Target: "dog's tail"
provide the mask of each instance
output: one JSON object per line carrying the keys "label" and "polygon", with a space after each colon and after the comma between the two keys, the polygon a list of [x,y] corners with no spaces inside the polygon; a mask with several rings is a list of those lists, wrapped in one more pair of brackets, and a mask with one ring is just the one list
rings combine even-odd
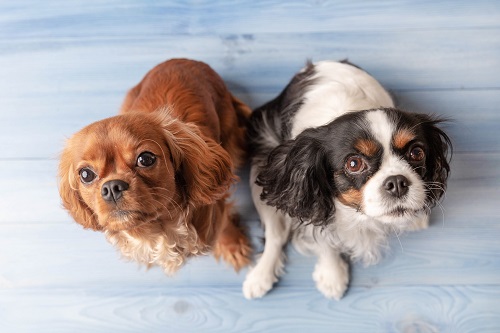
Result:
{"label": "dog's tail", "polygon": [[314,83],[315,68],[312,62],[308,61],[303,69],[296,74],[280,94],[276,98],[257,108],[252,114],[248,131],[248,139],[250,146],[250,153],[253,158],[265,159],[270,152],[285,141],[290,139],[291,131],[291,120],[303,103],[303,95],[307,90],[308,86]]}
{"label": "dog's tail", "polygon": [[237,124],[232,128],[228,128],[228,136],[222,146],[229,152],[233,163],[234,169],[240,168],[248,160],[248,152],[247,133],[246,135],[249,121],[252,111],[246,104],[231,94],[231,102],[237,118]]}
{"label": "dog's tail", "polygon": [[278,112],[274,112],[273,108],[269,107],[269,103],[254,110],[250,119],[247,134],[247,139],[249,143],[249,151],[251,157],[266,156],[276,147],[280,145],[283,140],[281,126],[282,128],[281,120]]}
{"label": "dog's tail", "polygon": [[232,94],[232,104],[237,115],[238,119],[238,123],[239,127],[245,127],[245,129],[248,125],[248,122],[250,118],[252,111],[249,106],[248,106]]}

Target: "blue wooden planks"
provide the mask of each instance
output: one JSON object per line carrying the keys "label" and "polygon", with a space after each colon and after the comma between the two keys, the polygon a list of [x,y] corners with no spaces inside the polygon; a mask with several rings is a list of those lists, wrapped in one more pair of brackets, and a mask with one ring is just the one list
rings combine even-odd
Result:
{"label": "blue wooden planks", "polygon": [[[308,57],[317,60],[329,58],[340,59],[347,57],[365,68],[397,95],[403,105],[412,110],[446,115],[455,120],[451,132],[458,151],[498,151],[499,140],[496,131],[499,77],[494,69],[500,67],[500,35],[497,30],[487,29],[481,31],[453,30],[433,32],[429,38],[429,32],[371,32],[304,34],[266,34],[249,40],[240,36],[229,41],[221,36],[169,36],[144,39],[81,40],[74,38],[38,43],[23,39],[0,43],[0,50],[5,51],[0,58],[0,98],[4,103],[0,117],[0,141],[12,143],[2,148],[2,158],[56,158],[64,143],[64,139],[85,125],[97,120],[115,115],[127,90],[137,83],[152,66],[170,57],[191,57],[207,61],[220,73],[234,92],[254,108],[278,94],[293,74],[302,67]],[[439,57],[429,56],[429,50]],[[474,117],[477,111],[483,116]]]}
{"label": "blue wooden planks", "polygon": [[[327,300],[310,288],[274,289],[266,299],[251,301],[244,300],[236,288],[185,288],[173,290],[167,288],[118,290],[114,289],[100,290],[86,289],[38,291],[26,290],[14,294],[8,291],[0,292],[0,306],[6,314],[2,329],[11,332],[150,332],[257,332],[371,332],[375,333],[410,332],[496,332],[500,311],[496,299],[500,297],[498,288],[490,286],[441,286],[437,287],[413,286],[369,289],[365,288],[352,288],[341,302]],[[43,311],[39,309],[57,309],[58,311]],[[24,319],[30,314],[30,322]]]}
{"label": "blue wooden planks", "polygon": [[[78,225],[60,208],[55,176],[56,161],[35,161],[3,161],[0,165],[0,175],[12,175],[3,182],[5,187],[12,190],[0,192],[0,231],[0,253],[15,253],[16,256],[0,257],[2,261],[0,275],[5,286],[14,289],[35,287],[44,288],[71,287],[73,284],[107,288],[120,283],[137,287],[240,286],[244,275],[235,273],[223,263],[217,264],[212,257],[195,258],[173,278],[167,278],[157,267],[147,271],[136,264],[123,261],[116,250],[107,242],[101,233],[84,230]],[[390,250],[380,264],[366,268],[358,264],[354,265],[352,284],[356,286],[384,286],[414,284],[494,284],[498,282],[500,244],[498,240],[500,211],[497,203],[500,196],[500,169],[495,167],[500,161],[500,154],[459,154],[454,157],[452,167],[453,171],[445,201],[433,211],[431,227],[427,230],[400,236],[399,240],[393,237]],[[244,222],[250,229],[257,253],[262,249],[261,238],[263,234],[258,221],[258,217],[250,201],[246,171],[236,189],[237,206]],[[290,249],[288,272],[282,280],[282,285],[289,286],[312,285],[311,276],[315,259],[301,256]],[[25,208],[26,199],[30,201],[30,209]],[[19,257],[32,259],[19,261]]]}
{"label": "blue wooden planks", "polygon": [[2,5],[0,36],[10,38],[24,37],[37,38],[116,36],[186,35],[223,34],[272,33],[301,33],[330,31],[419,30],[435,31],[460,27],[471,29],[499,27],[500,9],[496,2],[487,0],[475,1],[409,1],[403,2],[387,0],[374,2],[342,0],[332,1],[270,1],[266,0],[254,1],[165,1],[157,3],[137,1],[73,1],[69,2],[61,0],[42,3],[35,0],[10,2]]}
{"label": "blue wooden planks", "polygon": [[[1,332],[144,332],[155,331],[180,332],[454,332],[500,332],[500,209],[500,112],[500,4],[496,1],[330,1],[165,1],[161,2],[125,1],[6,1],[0,3],[0,312]],[[302,256],[289,247],[287,272],[271,294],[260,300],[246,301],[240,292],[246,269],[238,274],[209,256],[192,259],[175,277],[168,278],[157,268],[146,270],[133,263],[125,262],[100,233],[83,230],[61,209],[57,189],[57,159],[67,137],[88,123],[115,115],[127,90],[137,83],[152,66],[171,57],[187,57],[205,61],[219,72],[233,92],[254,108],[275,96],[307,59],[348,59],[366,69],[394,93],[402,107],[412,111],[440,114],[453,120],[444,126],[455,144],[451,179],[443,206],[435,208],[430,229],[391,239],[391,249],[377,266],[365,267],[354,263],[350,290],[340,302],[325,300],[315,287],[311,277],[315,259]],[[236,203],[258,252],[262,249],[262,230],[249,196],[247,168],[241,172],[242,182],[237,185]]]}

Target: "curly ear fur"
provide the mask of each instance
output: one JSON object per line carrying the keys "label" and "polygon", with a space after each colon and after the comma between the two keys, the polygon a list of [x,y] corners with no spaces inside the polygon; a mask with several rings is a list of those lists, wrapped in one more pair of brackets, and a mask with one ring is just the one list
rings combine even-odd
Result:
{"label": "curly ear fur", "polygon": [[85,228],[89,228],[97,231],[102,229],[97,220],[92,210],[87,205],[81,197],[77,187],[75,176],[75,172],[71,157],[71,150],[72,152],[70,141],[61,156],[59,167],[59,191],[63,206],[70,214],[76,222],[80,224]]}
{"label": "curly ear fur", "polygon": [[297,217],[300,221],[318,225],[325,225],[333,214],[335,210],[333,199],[334,191],[332,169],[329,163],[325,149],[319,138],[308,135],[304,132],[294,140],[289,140],[273,149],[268,157],[267,164],[262,167],[257,177],[256,184],[263,187],[261,199],[269,205],[276,207],[292,217]]}
{"label": "curly ear fur", "polygon": [[163,126],[176,170],[176,176],[180,185],[184,187],[185,194],[189,203],[195,205],[206,205],[215,203],[218,200],[225,196],[231,185],[238,178],[232,173],[233,166],[228,152],[212,139],[202,135],[197,126],[193,124],[180,122],[172,117],[163,121]]}
{"label": "curly ear fur", "polygon": [[443,119],[433,119],[427,115],[422,115],[421,125],[428,139],[429,151],[429,155],[427,159],[426,172],[424,179],[425,182],[431,182],[429,190],[428,200],[433,207],[444,193],[446,189],[447,181],[450,170],[449,161],[447,157],[449,151],[451,157],[453,148],[450,138],[439,128],[436,125],[444,121]]}

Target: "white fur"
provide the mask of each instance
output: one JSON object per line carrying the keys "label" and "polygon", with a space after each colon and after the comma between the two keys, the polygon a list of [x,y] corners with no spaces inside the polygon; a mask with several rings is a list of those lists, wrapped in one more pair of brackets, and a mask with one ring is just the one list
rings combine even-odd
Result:
{"label": "white fur", "polygon": [[[391,174],[401,174],[407,177],[413,184],[408,195],[410,199],[400,201],[399,206],[417,209],[422,207],[425,199],[424,184],[407,164],[391,153],[390,144],[394,130],[387,116],[381,111],[373,111],[368,115],[372,133],[383,145],[385,153],[380,171],[368,181],[364,190],[363,212],[347,206],[335,199],[335,222],[323,228],[301,223],[273,207],[268,206],[259,199],[263,188],[255,184],[258,168],[261,161],[254,159],[251,170],[250,181],[253,200],[265,229],[265,245],[263,253],[256,265],[248,274],[243,285],[244,296],[249,299],[263,297],[283,273],[284,263],[283,248],[289,238],[292,229],[292,244],[300,253],[318,256],[318,260],[313,274],[313,278],[319,291],[329,298],[340,300],[347,288],[349,279],[348,266],[339,253],[348,254],[352,260],[360,260],[366,264],[374,264],[379,260],[391,233],[423,227],[427,224],[428,216],[426,212],[418,211],[417,216],[405,217],[384,216],[389,208],[381,197],[380,188],[384,180]],[[352,66],[335,62],[326,61],[315,64],[316,75],[315,82],[304,95],[304,103],[292,120],[291,138],[294,138],[304,130],[308,128],[321,126],[348,112],[385,107],[393,107],[392,99],[382,86],[372,77],[365,72]]]}
{"label": "white fur", "polygon": [[[368,121],[371,127],[371,132],[374,136],[383,146],[384,152],[381,167],[377,172],[366,184],[363,193],[363,202],[362,207],[363,213],[384,223],[402,223],[404,226],[412,222],[414,215],[408,218],[402,217],[395,218],[385,215],[399,206],[414,211],[422,209],[426,198],[424,181],[414,172],[407,162],[403,160],[392,152],[391,145],[392,136],[396,129],[383,111],[374,111],[367,114]],[[406,177],[411,183],[408,195],[402,200],[387,202],[383,197],[380,189],[384,181],[391,175],[401,175]]]}
{"label": "white fur", "polygon": [[271,289],[273,285],[284,272],[284,265],[285,257],[283,251],[283,246],[288,242],[291,226],[291,218],[278,211],[273,207],[267,205],[260,200],[261,187],[255,184],[255,180],[257,175],[257,166],[253,164],[250,174],[250,178],[252,197],[262,222],[265,228],[265,248],[257,264],[248,274],[243,285],[243,291],[244,295],[247,299],[258,298],[262,297]]}
{"label": "white fur", "polygon": [[[160,265],[167,275],[173,275],[182,265],[187,257],[194,255],[208,254],[209,250],[208,246],[193,246],[193,244],[198,244],[197,232],[193,231],[194,227],[187,224],[185,216],[181,216],[176,222],[171,224],[172,229],[167,232],[150,233],[148,238],[138,238],[126,230],[113,232],[106,230],[105,235],[109,242],[118,248],[123,256],[125,258],[142,263],[148,266],[153,265]],[[144,228],[149,227],[145,224]]]}
{"label": "white fur", "polygon": [[328,61],[323,61],[315,64],[316,76],[312,78],[316,82],[304,95],[305,101],[303,105],[294,117],[291,133],[293,139],[305,129],[324,125],[347,112],[385,107],[394,107],[392,99],[385,89],[372,77],[364,71],[352,66],[336,62]]}
{"label": "white fur", "polygon": [[332,298],[338,300],[340,300],[344,294],[348,286],[349,278],[349,268],[348,266],[341,257],[339,252],[335,250],[327,244],[318,244],[317,251],[318,260],[313,273],[313,279],[316,283],[316,288],[328,298]]}

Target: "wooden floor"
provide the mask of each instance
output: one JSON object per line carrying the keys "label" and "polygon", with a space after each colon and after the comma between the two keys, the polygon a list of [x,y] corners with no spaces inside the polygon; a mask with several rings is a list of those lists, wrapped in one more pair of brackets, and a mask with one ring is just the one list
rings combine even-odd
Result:
{"label": "wooden floor", "polygon": [[[0,7],[0,332],[425,332],[500,332],[500,1],[355,1],[351,0],[271,1],[117,1],[69,1],[3,0]],[[369,71],[396,95],[400,105],[408,110],[442,115],[454,119],[445,126],[455,145],[451,179],[444,203],[434,211],[431,228],[392,240],[390,252],[380,264],[371,267],[353,266],[351,287],[342,301],[327,300],[316,290],[311,275],[315,259],[301,256],[290,249],[287,273],[273,291],[263,299],[247,301],[240,290],[246,270],[238,274],[210,257],[193,259],[176,277],[168,278],[157,267],[147,271],[134,263],[123,261],[102,234],[83,230],[61,209],[56,180],[57,159],[67,137],[88,123],[116,114],[126,90],[136,84],[151,67],[171,57],[187,57],[205,61],[218,71],[235,94],[254,108],[276,95],[307,59],[348,59]],[[240,212],[251,231],[257,252],[262,249],[262,230],[249,197],[247,171],[243,171],[236,195]]]}

